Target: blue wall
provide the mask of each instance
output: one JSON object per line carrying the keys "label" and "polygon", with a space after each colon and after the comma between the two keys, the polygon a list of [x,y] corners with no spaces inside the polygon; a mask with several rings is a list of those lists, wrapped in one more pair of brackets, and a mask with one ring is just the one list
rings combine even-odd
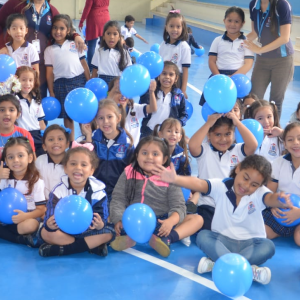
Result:
{"label": "blue wall", "polygon": [[[244,8],[248,8],[249,6],[250,1],[248,0],[200,0],[196,0],[199,2],[211,3],[228,6],[238,6]],[[300,1],[298,0],[288,0],[292,7],[292,11],[293,15],[300,15]]]}

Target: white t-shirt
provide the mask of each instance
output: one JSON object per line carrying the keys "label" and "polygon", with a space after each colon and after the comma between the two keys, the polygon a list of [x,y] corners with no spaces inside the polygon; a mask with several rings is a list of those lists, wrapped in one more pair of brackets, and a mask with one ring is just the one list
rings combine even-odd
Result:
{"label": "white t-shirt", "polygon": [[[93,68],[99,70],[96,72],[100,75],[119,76],[121,76],[122,72],[119,68],[119,63],[121,55],[120,54],[119,50],[106,48],[102,47],[95,51],[93,58],[91,63]],[[125,59],[126,62],[127,60],[127,66],[133,65],[132,64],[132,63],[129,52],[124,49],[121,50],[124,51]]]}
{"label": "white t-shirt", "polygon": [[245,58],[249,58],[254,59],[254,53],[248,49],[244,47],[244,40],[247,38],[242,34],[236,39],[233,42],[224,32],[224,36],[219,36],[215,38],[210,48],[209,56],[217,56],[216,66],[220,70],[237,70],[243,66],[245,61]]}
{"label": "white t-shirt", "polygon": [[84,69],[81,63],[80,59],[85,59],[85,55],[84,51],[80,54],[77,49],[74,41],[66,40],[62,45],[54,44],[46,48],[44,53],[45,61],[45,65],[53,67],[54,81],[60,78],[66,78],[70,79],[80,75],[84,73]]}
{"label": "white t-shirt", "polygon": [[126,25],[122,25],[124,26],[121,26],[121,35],[125,36],[124,37],[124,39],[125,41],[127,37],[131,37],[132,35],[136,35],[137,33],[137,32],[133,27],[129,30],[127,26]]}
{"label": "white t-shirt", "polygon": [[39,55],[36,49],[31,43],[27,42],[24,43],[24,44],[14,51],[12,47],[10,42],[5,44],[8,50],[10,56],[15,60],[17,67],[17,68],[23,66],[28,66],[30,67],[35,64],[39,64],[40,60]]}
{"label": "white t-shirt", "polygon": [[172,44],[171,44],[167,41],[163,41],[160,46],[159,53],[163,60],[164,61],[170,61],[174,63],[178,66],[180,73],[182,73],[182,67],[190,67],[191,63],[191,49],[187,42],[185,41],[177,41],[176,43]]}
{"label": "white t-shirt", "polygon": [[[265,195],[272,192],[267,187],[263,186],[258,188],[253,194],[242,197],[238,206],[236,206],[236,197],[233,188],[233,179],[227,179],[228,181],[227,181],[218,178],[207,180],[209,187],[208,194],[215,202],[216,206],[211,228],[212,232],[216,232],[235,240],[245,240],[255,238],[266,238],[265,227],[261,211],[266,208],[264,201]],[[225,184],[225,183],[229,186],[229,191]]]}

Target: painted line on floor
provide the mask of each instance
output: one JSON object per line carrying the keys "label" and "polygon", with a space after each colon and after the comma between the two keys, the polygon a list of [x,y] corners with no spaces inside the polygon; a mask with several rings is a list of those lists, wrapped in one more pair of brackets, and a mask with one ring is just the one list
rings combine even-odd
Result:
{"label": "painted line on floor", "polygon": [[198,89],[189,83],[187,83],[187,86],[196,92],[200,95],[202,95],[202,91]]}
{"label": "painted line on floor", "polygon": [[[124,251],[124,252],[142,259],[159,266],[175,273],[179,275],[187,278],[206,287],[219,293],[221,292],[216,288],[216,287],[213,281],[207,279],[187,270],[170,263],[161,259],[152,256],[137,250],[130,248],[125,250]],[[236,300],[251,300],[248,298],[243,296],[238,298],[233,298]]]}

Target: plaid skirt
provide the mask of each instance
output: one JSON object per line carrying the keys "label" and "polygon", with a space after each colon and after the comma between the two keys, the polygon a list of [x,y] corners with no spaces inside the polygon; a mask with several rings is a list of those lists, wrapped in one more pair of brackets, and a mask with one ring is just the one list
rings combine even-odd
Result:
{"label": "plaid skirt", "polygon": [[61,106],[61,112],[58,118],[69,118],[65,110],[64,105],[65,100],[68,93],[77,88],[79,88],[84,87],[86,83],[86,79],[84,73],[80,75],[72,78],[60,78],[54,81],[54,92],[56,99],[60,100]]}
{"label": "plaid skirt", "polygon": [[114,79],[114,78],[118,76],[103,75],[99,75],[99,78],[103,79],[107,84],[109,86],[110,81]]}
{"label": "plaid skirt", "polygon": [[270,209],[266,209],[262,212],[265,225],[269,226],[275,233],[283,237],[288,237],[293,236],[295,229],[298,226],[291,227],[287,227],[283,226],[276,221]]}

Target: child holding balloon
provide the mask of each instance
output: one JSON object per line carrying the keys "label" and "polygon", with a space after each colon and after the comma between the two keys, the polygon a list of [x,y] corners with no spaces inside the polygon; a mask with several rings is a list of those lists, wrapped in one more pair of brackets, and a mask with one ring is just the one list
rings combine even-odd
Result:
{"label": "child holding balloon", "polygon": [[[99,160],[93,150],[93,144],[86,143],[78,147],[73,148],[69,150],[63,160],[64,168],[66,175],[62,176],[61,181],[53,190],[47,203],[47,209],[44,221],[44,225],[40,232],[40,236],[45,242],[39,248],[39,254],[43,257],[68,255],[87,251],[100,256],[107,256],[107,248],[106,243],[110,241],[114,236],[114,232],[113,228],[107,224],[108,213],[107,202],[107,197],[104,189],[105,187],[103,183],[92,176],[95,169],[99,165]],[[69,234],[60,230],[55,220],[54,210],[59,200],[70,195],[78,195],[86,199],[92,205],[93,213],[93,218],[92,223],[87,230],[79,234]]]}
{"label": "child holding balloon", "polygon": [[[235,6],[227,9],[225,13],[224,22],[226,30],[223,36],[216,37],[212,44],[209,53],[209,67],[212,73],[210,77],[219,74],[223,74],[229,76],[236,74],[245,74],[251,70],[253,64],[254,56],[253,52],[243,46],[246,38],[240,30],[241,30],[245,22],[245,16],[244,11],[240,8]],[[203,106],[206,101],[203,93],[200,99],[199,105]]]}
{"label": "child holding balloon", "polygon": [[109,21],[104,25],[103,34],[101,40],[99,49],[95,52],[91,62],[92,66],[92,78],[98,77],[104,80],[108,85],[112,79],[117,76],[120,76],[126,67],[132,65],[131,58],[128,51],[124,49],[121,40],[121,30],[119,25],[117,21]]}
{"label": "child holding balloon", "polygon": [[61,182],[61,176],[65,175],[64,169],[62,163],[66,153],[65,151],[69,148],[69,143],[70,129],[64,127],[56,124],[52,124],[44,130],[42,138],[43,148],[45,150],[46,154],[39,156],[36,161],[35,164],[40,174],[40,177],[44,180],[45,186],[45,196],[48,201],[49,195],[55,186]]}
{"label": "child holding balloon", "polygon": [[[267,187],[274,192],[279,191],[300,195],[300,189],[299,185],[300,175],[299,177],[300,165],[300,123],[295,122],[288,125],[285,129],[282,137],[284,142],[285,147],[288,152],[286,155],[278,157],[272,164],[272,178]],[[293,236],[296,244],[300,247],[300,227],[299,223],[300,213],[300,207],[293,206],[289,211],[283,212],[277,208],[267,209],[263,211],[263,216],[267,234],[267,238],[272,239],[281,236],[286,237]],[[274,216],[282,220],[279,224],[274,218]],[[290,224],[297,220],[296,225]]]}
{"label": "child holding balloon", "polygon": [[122,217],[125,210],[129,205],[136,203],[143,203],[151,207],[156,215],[157,221],[155,230],[148,244],[163,257],[168,257],[170,253],[170,244],[189,236],[195,233],[202,227],[203,221],[202,217],[195,215],[186,215],[185,203],[181,189],[176,185],[161,183],[152,171],[156,164],[167,168],[170,164],[170,159],[168,142],[157,137],[149,136],[142,139],[139,143],[134,153],[132,164],[125,168],[117,183],[113,192],[110,208],[110,213],[111,221],[115,224],[116,238],[110,245],[114,250],[121,251],[135,245],[135,241],[126,235],[120,235],[124,226],[126,231],[126,224],[122,224]]}
{"label": "child holding balloon", "polygon": [[273,161],[281,155],[284,150],[284,144],[282,140],[283,129],[280,127],[278,111],[274,101],[269,102],[265,100],[259,100],[254,102],[253,102],[251,106],[247,108],[245,112],[244,119],[248,119],[248,118],[257,120],[262,126],[264,131],[264,138],[262,144],[258,150],[257,148],[256,154],[262,155],[272,163]]}
{"label": "child holding balloon", "polygon": [[94,176],[105,184],[108,198],[108,206],[110,202],[112,192],[118,180],[124,169],[129,163],[134,150],[133,140],[131,136],[127,131],[124,124],[125,121],[123,107],[118,107],[115,101],[108,99],[104,99],[99,102],[98,112],[95,119],[98,127],[96,131],[92,132],[90,124],[82,124],[82,132],[86,137],[86,142],[93,142],[95,147],[95,151],[100,160],[99,167],[95,169]]}
{"label": "child holding balloon", "polygon": [[[191,138],[189,142],[189,149],[192,156],[196,158],[198,165],[198,176],[200,179],[215,178],[224,178],[228,177],[231,170],[248,155],[254,154],[258,144],[253,134],[242,123],[232,111],[224,115],[220,114],[215,114],[209,115],[207,121]],[[215,208],[215,204],[212,198],[205,195],[201,195],[197,203],[193,203],[198,205],[198,212],[204,219],[204,229],[211,229],[211,224]],[[234,144],[234,132],[236,126],[245,141],[245,143]],[[203,141],[207,135],[207,142]]]}
{"label": "child holding balloon", "polygon": [[[36,241],[33,235],[38,229],[40,224],[40,218],[44,216],[46,202],[44,194],[44,184],[43,180],[39,178],[39,173],[35,166],[35,156],[28,139],[25,137],[19,137],[15,138],[10,138],[4,147],[3,152],[0,171],[1,175],[0,188],[2,190],[8,187],[13,187],[22,193],[25,197],[27,201],[27,213],[20,210],[14,210],[17,214],[12,216],[13,225],[0,226],[0,238],[7,240],[14,243],[23,244],[32,247],[36,247]],[[6,164],[8,172],[3,173],[3,161]]]}
{"label": "child holding balloon", "polygon": [[52,28],[51,33],[54,41],[53,45],[47,47],[44,53],[46,69],[46,75],[50,96],[58,99],[61,104],[61,112],[58,118],[64,118],[64,125],[72,130],[71,136],[71,140],[74,140],[74,122],[70,118],[65,111],[64,104],[67,94],[77,88],[84,87],[87,80],[90,80],[90,72],[86,60],[85,52],[79,53],[77,50],[73,39],[74,27],[71,18],[67,15],[60,14],[55,16],[52,21]]}
{"label": "child holding balloon", "polygon": [[186,104],[185,97],[182,91],[177,87],[177,83],[180,75],[178,67],[173,62],[169,61],[165,61],[163,70],[161,74],[156,78],[157,86],[155,91],[149,89],[149,93],[150,99],[155,97],[157,104],[157,110],[155,113],[149,114],[149,116],[142,121],[141,133],[141,137],[147,136],[153,133],[154,128],[157,124],[161,124],[164,120],[170,117],[178,119],[181,124],[181,126],[185,126],[188,116],[186,109]]}
{"label": "child holding balloon", "polygon": [[212,224],[212,230],[202,230],[197,236],[196,242],[198,246],[208,257],[202,257],[198,266],[198,273],[211,272],[218,258],[228,253],[237,253],[245,257],[252,266],[253,276],[253,280],[263,284],[268,284],[271,279],[271,272],[269,268],[265,267],[258,267],[273,256],[275,252],[275,247],[272,241],[266,238],[266,233],[263,222],[262,211],[267,206],[272,207],[291,208],[292,206],[288,195],[281,193],[273,193],[265,186],[268,182],[270,178],[272,170],[271,164],[263,157],[258,155],[251,155],[246,158],[231,171],[230,178],[216,178],[205,180],[194,177],[178,176],[173,167],[169,170],[158,164],[153,174],[158,175],[158,179],[171,184],[174,184],[198,191],[206,195],[210,195],[216,206],[215,213]]}
{"label": "child holding balloon", "polygon": [[25,129],[29,131],[32,136],[34,140],[36,156],[38,156],[45,153],[42,147],[42,141],[41,130],[45,130],[45,124],[43,120],[45,116],[41,102],[41,96],[39,88],[39,78],[38,74],[35,70],[30,67],[22,66],[17,69],[16,74],[21,84],[21,91],[17,95],[20,101],[22,112],[17,122],[20,127]]}

